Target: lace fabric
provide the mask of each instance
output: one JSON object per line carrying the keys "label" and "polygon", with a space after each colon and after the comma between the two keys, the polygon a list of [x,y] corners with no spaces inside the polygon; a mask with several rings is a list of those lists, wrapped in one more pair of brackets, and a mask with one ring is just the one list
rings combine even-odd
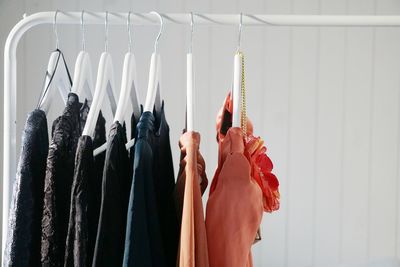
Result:
{"label": "lace fabric", "polygon": [[[70,213],[71,199],[71,191],[74,175],[75,156],[77,147],[89,109],[88,102],[80,103],[77,95],[71,92],[68,96],[67,104],[62,115],[54,121],[52,129],[52,140],[50,144],[49,149],[46,166],[46,171],[44,185],[44,191],[43,214],[41,224],[41,264],[45,266],[62,266],[64,263],[66,243]],[[104,120],[99,119],[98,122],[105,123]],[[97,129],[104,128],[102,125]]]}
{"label": "lace fabric", "polygon": [[66,239],[66,245],[64,266],[90,266],[91,260],[91,255],[89,251],[89,245],[88,228],[95,226],[88,223],[88,214],[92,207],[88,207],[89,182],[94,180],[90,177],[94,175],[93,146],[91,137],[87,136],[82,136],[79,140],[75,161],[75,168],[71,194],[71,204],[67,238]]}
{"label": "lace fabric", "polygon": [[53,125],[53,135],[49,150],[47,161],[44,192],[44,201],[42,223],[41,259],[42,265],[49,266],[62,266],[64,259],[65,244],[67,233],[69,217],[69,212],[74,165],[75,153],[79,137],[81,134],[81,110],[82,104],[80,103],[77,95],[70,93],[68,99],[67,105],[62,115],[57,119]]}
{"label": "lace fabric", "polygon": [[48,132],[46,116],[42,110],[37,109],[28,114],[22,137],[21,150],[13,193],[9,217],[8,233],[4,257],[4,266],[40,266],[41,226],[41,222],[43,203],[43,191],[46,166],[46,160],[48,152]]}

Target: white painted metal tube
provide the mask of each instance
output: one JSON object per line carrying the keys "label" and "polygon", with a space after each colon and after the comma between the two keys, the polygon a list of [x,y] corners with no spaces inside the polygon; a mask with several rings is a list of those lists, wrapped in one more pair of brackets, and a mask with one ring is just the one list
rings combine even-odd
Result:
{"label": "white painted metal tube", "polygon": [[194,103],[195,105],[194,98],[194,79],[193,64],[193,60],[192,53],[188,53],[187,56],[187,80],[186,105],[187,110],[186,108],[187,115],[186,113],[187,121],[187,132],[194,131]]}
{"label": "white painted metal tube", "polygon": [[232,94],[233,104],[232,125],[232,127],[240,127],[241,125],[241,92],[242,72],[242,68],[241,59],[239,54],[235,54],[234,59],[234,65],[233,86],[233,96]]}
{"label": "white painted metal tube", "polygon": [[[16,24],[9,34],[5,44],[4,55],[4,129],[3,174],[3,205],[2,228],[2,251],[3,251],[6,238],[9,208],[12,186],[16,172],[16,94],[17,86],[16,82],[17,78],[16,73],[17,68],[16,53],[18,44],[22,36],[32,27],[42,24],[52,24],[55,12],[39,12],[26,17]],[[342,16],[330,15],[255,15],[243,14],[243,25],[299,26],[394,26],[400,26],[400,16],[352,16],[346,15]],[[194,14],[194,20],[196,25],[209,25],[216,24],[237,26],[239,19],[239,14]],[[81,12],[59,12],[57,18],[57,24],[80,24],[80,20]],[[159,21],[150,14],[138,14],[132,13],[132,24],[137,25],[158,25]],[[164,19],[164,23],[190,24],[190,14],[161,14]],[[85,12],[85,24],[104,24],[104,12]],[[109,13],[109,25],[126,25],[127,12],[123,13]]]}
{"label": "white painted metal tube", "polygon": [[[388,26],[400,26],[400,16],[384,15],[293,15],[283,15],[247,14],[243,13],[242,25],[251,25],[296,26]],[[209,25],[216,24],[237,26],[239,22],[239,14],[204,14],[194,13],[194,21],[196,25]],[[23,19],[15,26],[14,31],[19,31],[23,33],[28,29],[36,25],[43,24],[52,24],[54,19],[54,11],[49,12],[41,12],[30,15]],[[131,21],[133,25],[159,25],[159,20],[149,13],[131,13]],[[180,13],[170,13],[168,14],[160,14],[163,18],[165,24],[190,24],[190,14]],[[60,11],[57,16],[57,24],[80,24],[81,12],[62,12]],[[109,25],[126,25],[127,12],[109,12],[108,19]],[[104,12],[85,12],[85,24],[104,24]]]}

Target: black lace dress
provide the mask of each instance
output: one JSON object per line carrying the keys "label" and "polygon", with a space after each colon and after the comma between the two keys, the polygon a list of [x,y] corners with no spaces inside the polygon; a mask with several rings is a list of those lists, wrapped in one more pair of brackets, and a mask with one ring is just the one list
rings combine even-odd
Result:
{"label": "black lace dress", "polygon": [[80,136],[89,110],[87,103],[80,103],[77,95],[70,92],[66,107],[63,113],[53,124],[53,135],[48,154],[45,179],[44,192],[43,214],[41,226],[42,230],[41,245],[41,262],[42,266],[63,266],[70,213],[71,199],[71,191],[74,175],[75,156],[78,142]]}
{"label": "black lace dress", "polygon": [[101,145],[106,141],[105,134],[105,120],[100,112],[96,127],[94,140],[89,136],[80,136],[75,159],[75,165],[73,183],[71,193],[71,204],[67,238],[66,243],[64,266],[91,266],[95,244],[100,210],[101,196],[102,172],[104,165],[105,151],[93,158],[93,150]]}
{"label": "black lace dress", "polygon": [[41,222],[43,203],[43,191],[49,140],[46,116],[42,110],[37,109],[28,114],[22,137],[22,147],[18,167],[16,179],[14,186],[13,195],[9,217],[8,234],[4,257],[4,266],[40,266],[41,226]]}

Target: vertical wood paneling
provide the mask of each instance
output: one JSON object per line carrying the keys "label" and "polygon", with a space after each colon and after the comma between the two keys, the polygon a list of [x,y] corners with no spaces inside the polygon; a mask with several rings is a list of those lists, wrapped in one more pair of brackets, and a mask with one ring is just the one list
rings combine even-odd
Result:
{"label": "vertical wood paneling", "polygon": [[[318,86],[318,101],[317,133],[315,161],[315,194],[313,202],[315,206],[314,215],[314,247],[314,266],[321,266],[339,263],[340,247],[340,199],[341,181],[340,177],[341,173],[340,166],[341,159],[343,94],[344,62],[344,55],[345,43],[344,39],[345,33],[345,29],[341,28],[320,28],[320,37],[319,65]],[[324,0],[321,3],[321,14],[344,14],[346,7],[345,0],[335,2]]]}
{"label": "vertical wood paneling", "polygon": [[[293,29],[292,38],[291,92],[289,100],[290,110],[290,123],[289,142],[290,142],[288,167],[290,176],[288,208],[288,236],[289,240],[288,247],[288,266],[308,266],[312,265],[313,255],[313,209],[314,175],[315,141],[317,137],[315,136],[316,118],[317,111],[316,106],[317,87],[316,79],[318,56],[316,52],[318,49],[318,32],[316,28],[297,28]],[[318,1],[294,1],[293,10],[295,13],[318,14]]]}
{"label": "vertical wood paneling", "polygon": [[[286,169],[288,154],[288,141],[287,143],[289,110],[288,102],[290,86],[291,41],[291,29],[288,27],[266,27],[265,42],[261,51],[265,62],[264,77],[265,88],[260,93],[263,97],[263,103],[260,108],[262,111],[262,133],[260,134],[265,140],[271,158],[274,164],[274,172],[280,180],[281,202],[280,210],[272,214],[264,214],[262,229],[263,238],[262,242],[256,245],[254,250],[256,260],[259,266],[285,266],[287,253],[285,248],[288,240],[286,230],[286,218],[288,203],[288,174]],[[287,0],[278,2],[271,0],[265,2],[265,13],[278,14],[287,14],[291,12],[291,1]]]}
{"label": "vertical wood paneling", "polygon": [[[281,210],[272,214],[264,214],[262,229],[263,240],[253,247],[255,266],[329,266],[341,263],[354,263],[370,259],[400,255],[400,123],[400,78],[400,33],[399,29],[345,28],[243,27],[242,46],[246,62],[246,81],[248,100],[248,114],[255,126],[255,134],[264,138],[274,165],[274,170],[281,182]],[[121,0],[85,1],[21,1],[13,7],[8,1],[0,3],[1,15],[4,10],[16,13],[18,19],[25,7],[27,14],[47,10],[127,11],[144,12],[155,10],[162,12],[260,13],[279,14],[375,14],[400,14],[400,4],[395,0],[283,0],[221,1],[169,0],[131,1]],[[196,126],[202,136],[201,149],[206,161],[209,181],[213,175],[217,161],[217,145],[215,141],[215,117],[232,82],[232,60],[236,48],[238,26],[196,26],[194,38],[194,53],[196,77]],[[186,74],[186,55],[189,37],[189,26],[167,25],[160,41],[160,52],[162,56],[163,95],[166,101],[167,118],[171,127],[171,143],[176,168],[178,163],[179,153],[177,143],[184,121]],[[19,51],[18,96],[18,143],[26,114],[36,104],[50,52],[55,48],[51,25],[36,27],[25,36]],[[142,102],[145,98],[147,88],[149,61],[158,26],[132,26],[133,42],[138,67],[139,89]],[[123,57],[127,50],[127,27],[109,26],[109,47],[114,62],[117,97],[119,92]],[[80,49],[80,26],[59,26],[60,45],[66,56],[72,74],[77,53]],[[93,71],[96,76],[99,57],[104,48],[104,26],[86,26],[87,49],[92,57]],[[59,100],[49,115],[49,124],[62,111],[63,105]],[[10,16],[1,16],[1,22],[10,20]],[[108,123],[112,120],[110,114],[106,114]]]}
{"label": "vertical wood paneling", "polygon": [[[372,65],[373,29],[349,28],[347,31],[346,71],[345,89],[345,122],[343,163],[342,238],[342,244],[341,259],[345,262],[355,262],[364,260],[367,256],[368,248],[368,189],[370,140],[370,119],[371,85],[372,80],[371,73]],[[373,1],[365,1],[349,0],[348,5],[348,14],[372,14],[374,11]]]}
{"label": "vertical wood paneling", "polygon": [[[369,254],[370,258],[381,258],[395,255],[396,243],[396,238],[395,234],[396,230],[396,196],[397,188],[395,187],[397,178],[396,175],[397,160],[396,155],[397,130],[397,123],[400,119],[396,111],[399,104],[397,96],[400,86],[398,77],[400,66],[399,60],[400,56],[400,30],[391,28],[387,29],[376,28],[374,69],[373,100],[371,110],[373,111],[371,124],[372,130],[370,171],[371,171],[370,189],[369,238]],[[377,2],[376,11],[377,14],[398,14],[400,10],[400,5],[394,6],[387,1]]]}

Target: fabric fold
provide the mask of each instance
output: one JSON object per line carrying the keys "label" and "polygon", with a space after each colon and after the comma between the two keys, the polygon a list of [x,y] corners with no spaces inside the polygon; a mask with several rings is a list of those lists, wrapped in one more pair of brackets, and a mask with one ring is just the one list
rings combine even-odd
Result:
{"label": "fabric fold", "polygon": [[178,251],[178,262],[177,266],[184,267],[209,267],[208,257],[207,240],[205,225],[203,206],[201,197],[207,186],[208,182],[205,171],[205,163],[203,158],[199,151],[200,135],[196,132],[186,132],[181,136],[179,144],[181,151],[181,160],[179,174],[177,180],[176,187],[177,209],[179,218],[181,218],[181,224],[180,239]]}

